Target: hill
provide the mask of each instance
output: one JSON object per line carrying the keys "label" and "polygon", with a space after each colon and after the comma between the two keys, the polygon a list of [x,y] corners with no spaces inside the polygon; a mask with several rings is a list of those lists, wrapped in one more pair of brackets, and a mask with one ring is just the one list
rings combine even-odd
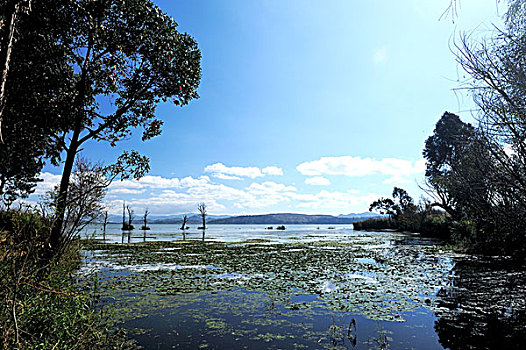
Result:
{"label": "hill", "polygon": [[359,215],[355,217],[351,216],[339,217],[328,215],[311,215],[287,213],[280,213],[278,214],[250,215],[229,217],[221,219],[209,220],[209,224],[350,224],[354,222],[363,220],[365,218]]}

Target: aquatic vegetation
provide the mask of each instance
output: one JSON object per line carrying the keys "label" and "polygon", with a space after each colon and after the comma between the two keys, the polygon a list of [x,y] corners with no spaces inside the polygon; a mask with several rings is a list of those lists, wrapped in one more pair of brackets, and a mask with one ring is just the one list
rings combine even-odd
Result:
{"label": "aquatic vegetation", "polygon": [[[247,348],[263,343],[269,348],[309,348],[313,346],[334,349],[345,349],[358,342],[386,350],[392,343],[390,329],[385,322],[395,324],[412,323],[419,317],[432,318],[451,314],[452,305],[443,302],[442,295],[455,286],[459,274],[454,268],[456,262],[464,257],[432,240],[392,232],[360,234],[342,241],[292,240],[288,243],[275,243],[263,239],[234,242],[166,241],[126,244],[109,244],[95,240],[85,241],[84,264],[79,273],[79,281],[87,274],[97,273],[102,296],[101,305],[110,303],[115,310],[115,317],[108,323],[122,328],[150,328],[151,324],[169,324],[175,329],[169,331],[181,348],[213,347],[220,338],[222,346],[241,344]],[[159,330],[154,327],[146,334],[130,335],[147,346]],[[437,336],[431,328],[432,338]]]}
{"label": "aquatic vegetation", "polygon": [[[108,283],[125,287],[138,293],[143,293],[148,290],[160,295],[172,295],[183,293],[216,292],[241,288],[245,290],[265,293],[274,297],[292,310],[313,306],[348,312],[358,312],[373,319],[403,321],[400,314],[420,306],[433,307],[424,301],[434,296],[447,282],[447,277],[453,265],[449,255],[422,251],[417,247],[394,245],[386,247],[370,236],[368,249],[359,244],[362,237],[356,242],[326,242],[283,244],[256,244],[262,241],[242,242],[235,244],[192,242],[161,242],[121,245],[90,242],[87,246],[86,265],[82,271],[101,270],[109,273]],[[303,303],[287,303],[288,299],[298,295],[317,295],[316,299]]]}

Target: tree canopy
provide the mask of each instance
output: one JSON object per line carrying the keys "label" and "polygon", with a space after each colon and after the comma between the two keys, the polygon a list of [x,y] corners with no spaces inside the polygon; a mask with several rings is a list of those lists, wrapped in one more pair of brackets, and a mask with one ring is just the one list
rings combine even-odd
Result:
{"label": "tree canopy", "polygon": [[[138,129],[142,129],[142,140],[145,141],[161,133],[162,120],[156,118],[156,107],[161,102],[169,102],[180,107],[199,97],[197,91],[201,75],[200,62],[201,54],[196,42],[189,34],[177,32],[177,23],[149,0],[58,0],[53,2],[34,0],[31,13],[22,17],[17,28],[17,43],[13,49],[12,68],[6,84],[10,90],[5,103],[10,112],[5,117],[6,142],[1,151],[10,156],[23,149],[30,149],[31,142],[38,141],[34,155],[28,156],[27,163],[37,161],[25,177],[30,184],[32,175],[41,168],[43,159],[50,159],[54,162],[63,161],[63,173],[56,200],[56,219],[50,244],[54,246],[58,245],[63,224],[70,179],[76,155],[87,141],[105,142],[112,147],[118,142],[129,137]],[[140,177],[149,169],[148,159],[133,151],[123,153],[111,170],[125,177]],[[18,135],[9,125],[18,123],[33,124],[35,132],[18,144],[13,141]],[[33,84],[28,84],[33,75],[39,75]],[[34,36],[39,46],[30,46]],[[34,63],[40,64],[41,70],[36,70]],[[1,170],[12,179],[8,170]],[[9,9],[0,8],[7,14]]]}

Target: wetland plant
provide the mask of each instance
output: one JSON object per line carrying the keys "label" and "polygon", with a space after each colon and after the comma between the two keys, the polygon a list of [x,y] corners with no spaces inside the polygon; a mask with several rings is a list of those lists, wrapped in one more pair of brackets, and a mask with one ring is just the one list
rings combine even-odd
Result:
{"label": "wetland plant", "polygon": [[354,318],[351,319],[347,328],[347,333],[345,336],[345,326],[343,325],[340,326],[336,324],[335,316],[332,316],[332,325],[329,326],[329,340],[333,346],[341,345],[345,345],[345,338],[349,341],[352,347],[355,347],[357,342],[356,329],[356,322]]}

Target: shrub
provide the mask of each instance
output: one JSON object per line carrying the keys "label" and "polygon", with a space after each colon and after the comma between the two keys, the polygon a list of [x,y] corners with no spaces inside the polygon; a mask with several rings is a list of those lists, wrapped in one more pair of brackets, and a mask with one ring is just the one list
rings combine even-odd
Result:
{"label": "shrub", "polygon": [[80,261],[80,249],[78,244],[72,244],[69,250],[57,261],[50,265],[46,265],[41,258],[46,255],[51,223],[32,210],[9,210],[0,212],[0,296],[0,346],[5,349],[25,348],[56,349],[67,349],[104,348],[105,338],[100,326],[100,315],[91,308],[93,300],[86,291],[80,291],[75,284],[71,274],[78,268]]}
{"label": "shrub", "polygon": [[433,237],[437,237],[445,239],[449,239],[451,235],[451,225],[450,220],[446,214],[442,213],[438,215],[429,215],[424,218],[420,227],[419,232],[423,235]]}
{"label": "shrub", "polygon": [[370,218],[372,219],[367,219],[363,221],[353,223],[353,226],[354,230],[372,230],[393,229],[397,229],[397,228],[391,220],[383,218]]}

